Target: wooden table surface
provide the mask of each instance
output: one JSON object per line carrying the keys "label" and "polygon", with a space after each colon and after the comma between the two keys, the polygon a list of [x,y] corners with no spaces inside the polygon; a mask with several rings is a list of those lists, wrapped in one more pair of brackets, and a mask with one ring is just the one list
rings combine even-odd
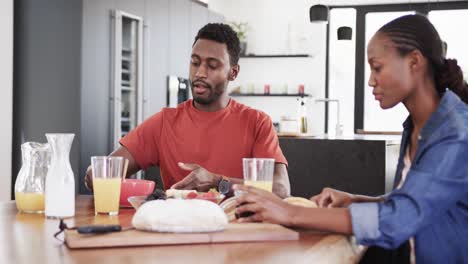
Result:
{"label": "wooden table surface", "polygon": [[[211,244],[156,246],[98,249],[68,249],[66,245],[52,236],[58,230],[59,220],[46,219],[43,214],[30,214],[18,213],[14,201],[0,204],[0,263],[113,263],[227,263],[277,263],[282,264],[305,263],[356,263],[364,251],[364,247],[355,245],[353,238],[332,234],[326,234],[309,231],[300,231],[300,240],[294,241]],[[67,219],[66,223],[70,226],[89,224],[120,224],[124,227],[128,226],[135,211],[131,209],[120,209],[119,216],[94,216],[94,212],[92,196],[78,196],[76,202],[76,213],[74,218]],[[63,240],[63,234],[58,237]]]}

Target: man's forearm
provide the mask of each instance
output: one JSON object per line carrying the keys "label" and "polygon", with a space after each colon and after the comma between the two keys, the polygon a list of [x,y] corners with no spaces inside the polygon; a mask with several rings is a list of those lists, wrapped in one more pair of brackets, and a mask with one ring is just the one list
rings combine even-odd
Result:
{"label": "man's forearm", "polygon": [[289,184],[285,185],[284,183],[280,182],[274,182],[273,187],[273,193],[282,198],[285,198],[290,196],[290,188]]}
{"label": "man's forearm", "polygon": [[286,165],[281,163],[276,163],[275,166],[274,174],[273,179],[273,193],[274,193],[280,197],[283,198],[290,196],[290,185],[289,178],[287,170]]}
{"label": "man's forearm", "polygon": [[113,156],[122,157],[128,160],[127,176],[126,174],[125,177],[128,177],[139,171],[140,169],[137,163],[131,154],[124,146],[121,146],[115,150],[110,154],[108,155]]}

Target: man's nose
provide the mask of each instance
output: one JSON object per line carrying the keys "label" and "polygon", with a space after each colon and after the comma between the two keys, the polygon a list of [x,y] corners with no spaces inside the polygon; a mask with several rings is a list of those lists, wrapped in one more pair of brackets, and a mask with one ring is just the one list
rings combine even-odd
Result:
{"label": "man's nose", "polygon": [[206,66],[202,65],[200,65],[196,71],[195,74],[196,77],[206,77],[207,75],[207,71]]}

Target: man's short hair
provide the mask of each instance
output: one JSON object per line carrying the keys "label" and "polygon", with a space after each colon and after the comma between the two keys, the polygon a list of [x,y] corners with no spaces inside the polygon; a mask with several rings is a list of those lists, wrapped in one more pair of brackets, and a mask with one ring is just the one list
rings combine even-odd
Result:
{"label": "man's short hair", "polygon": [[215,41],[219,43],[223,43],[226,44],[230,59],[230,66],[238,64],[240,52],[240,42],[238,38],[236,33],[229,25],[220,23],[209,23],[200,29],[197,34],[195,38],[194,45],[198,39],[205,39]]}

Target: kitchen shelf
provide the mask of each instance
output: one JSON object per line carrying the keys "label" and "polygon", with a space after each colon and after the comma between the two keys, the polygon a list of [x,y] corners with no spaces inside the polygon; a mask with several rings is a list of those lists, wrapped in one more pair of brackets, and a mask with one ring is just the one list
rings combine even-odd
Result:
{"label": "kitchen shelf", "polygon": [[126,56],[122,56],[122,61],[130,62],[133,60],[131,58]]}
{"label": "kitchen shelf", "polygon": [[121,88],[122,92],[132,92],[136,90],[127,86],[122,86]]}
{"label": "kitchen shelf", "polygon": [[312,95],[308,94],[245,94],[235,93],[231,93],[230,96],[237,97],[309,97]]}
{"label": "kitchen shelf", "polygon": [[292,54],[288,55],[284,54],[268,55],[260,55],[250,54],[248,55],[241,55],[240,58],[307,58],[311,57],[310,58],[313,56],[306,54]]}

